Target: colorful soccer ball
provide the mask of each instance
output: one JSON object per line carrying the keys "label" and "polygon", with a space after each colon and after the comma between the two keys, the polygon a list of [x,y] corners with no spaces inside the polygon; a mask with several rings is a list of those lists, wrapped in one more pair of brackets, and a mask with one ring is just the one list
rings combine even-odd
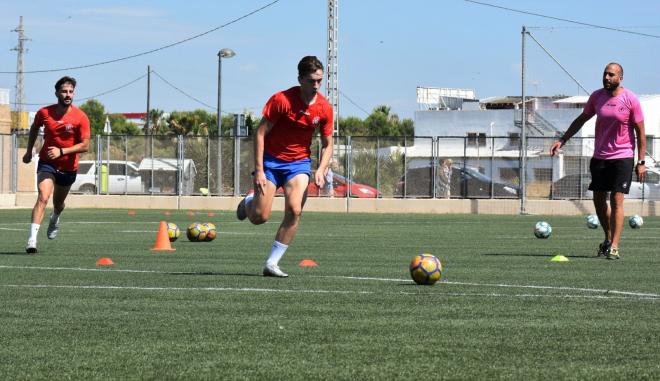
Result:
{"label": "colorful soccer ball", "polygon": [[547,222],[543,221],[540,221],[536,223],[534,230],[534,235],[538,238],[542,239],[546,239],[549,238],[552,232],[552,228],[551,227]]}
{"label": "colorful soccer ball", "polygon": [[174,223],[168,223],[167,226],[168,235],[170,242],[173,242],[177,240],[180,236],[181,232],[178,226]]}
{"label": "colorful soccer ball", "polygon": [[204,224],[203,224],[206,231],[205,241],[213,241],[217,236],[217,231],[216,226],[212,223],[206,223]]}
{"label": "colorful soccer ball", "polygon": [[204,226],[202,224],[198,223],[193,223],[188,227],[187,232],[187,238],[192,242],[197,242],[204,241],[204,240],[206,236],[206,230]]}
{"label": "colorful soccer ball", "polygon": [[595,229],[599,227],[600,225],[599,220],[597,215],[595,215],[591,214],[593,215],[589,215],[586,217],[586,221],[588,228],[593,229]]}
{"label": "colorful soccer ball", "polygon": [[414,282],[420,285],[433,285],[441,278],[442,270],[442,266],[438,258],[430,254],[421,254],[414,257],[409,266],[410,274]]}
{"label": "colorful soccer ball", "polygon": [[636,215],[629,217],[628,223],[631,228],[636,229],[641,228],[643,224],[643,220],[641,216],[637,215]]}

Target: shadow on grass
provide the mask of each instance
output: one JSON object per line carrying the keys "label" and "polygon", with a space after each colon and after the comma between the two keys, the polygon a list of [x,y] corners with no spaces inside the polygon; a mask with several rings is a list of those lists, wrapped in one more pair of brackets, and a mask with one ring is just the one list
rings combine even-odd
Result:
{"label": "shadow on grass", "polygon": [[[560,254],[536,254],[538,253],[531,254],[527,254],[521,253],[517,254],[507,253],[486,253],[481,255],[492,256],[508,256],[531,257],[544,257],[551,258]],[[565,257],[570,258],[584,258],[597,259],[597,256],[581,255],[564,255]]]}
{"label": "shadow on grass", "polygon": [[192,276],[236,276],[257,277],[263,277],[263,274],[251,273],[232,273],[212,272],[171,272],[166,275],[177,275]]}
{"label": "shadow on grass", "polygon": [[24,251],[9,251],[3,252],[5,251],[1,252],[0,251],[0,255],[23,255],[28,256],[32,254],[29,254]]}

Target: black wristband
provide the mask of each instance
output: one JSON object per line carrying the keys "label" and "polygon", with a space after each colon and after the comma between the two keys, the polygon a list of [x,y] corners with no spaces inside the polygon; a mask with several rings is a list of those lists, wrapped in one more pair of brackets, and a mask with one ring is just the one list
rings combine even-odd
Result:
{"label": "black wristband", "polygon": [[637,162],[637,165],[641,165],[645,166],[645,160],[641,160]]}
{"label": "black wristband", "polygon": [[63,156],[64,155],[63,150],[60,146],[59,151],[60,149],[60,156]]}

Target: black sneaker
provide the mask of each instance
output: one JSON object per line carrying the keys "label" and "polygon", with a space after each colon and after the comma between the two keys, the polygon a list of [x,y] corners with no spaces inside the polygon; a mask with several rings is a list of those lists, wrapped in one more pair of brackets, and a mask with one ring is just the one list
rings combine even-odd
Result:
{"label": "black sneaker", "polygon": [[236,213],[237,218],[242,221],[246,219],[247,215],[245,198],[238,204],[237,208]]}
{"label": "black sneaker", "polygon": [[598,257],[607,257],[610,251],[611,247],[611,242],[607,240],[606,240],[599,244],[599,248],[597,254]]}

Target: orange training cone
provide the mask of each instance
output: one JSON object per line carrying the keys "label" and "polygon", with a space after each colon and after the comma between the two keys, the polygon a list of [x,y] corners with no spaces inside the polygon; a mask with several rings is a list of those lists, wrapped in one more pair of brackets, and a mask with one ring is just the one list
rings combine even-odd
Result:
{"label": "orange training cone", "polygon": [[100,258],[96,263],[96,265],[114,265],[114,263],[110,258],[104,257],[102,258]]}
{"label": "orange training cone", "polygon": [[194,212],[190,211],[188,211],[187,214],[188,217],[192,217],[194,216]]}
{"label": "orange training cone", "polygon": [[171,214],[171,212],[169,211],[165,211],[162,213],[166,216],[170,216]]}
{"label": "orange training cone", "polygon": [[150,249],[156,251],[174,251],[175,249],[171,247],[171,245],[168,234],[167,222],[165,220],[160,222],[159,230],[157,234],[155,245]]}
{"label": "orange training cone", "polygon": [[309,259],[303,259],[299,264],[300,267],[315,267],[319,265],[313,260]]}
{"label": "orange training cone", "polygon": [[209,217],[214,217],[215,215],[215,213],[213,212],[208,212],[207,215]]}
{"label": "orange training cone", "polygon": [[135,216],[136,214],[135,210],[129,210],[128,213],[129,216]]}

